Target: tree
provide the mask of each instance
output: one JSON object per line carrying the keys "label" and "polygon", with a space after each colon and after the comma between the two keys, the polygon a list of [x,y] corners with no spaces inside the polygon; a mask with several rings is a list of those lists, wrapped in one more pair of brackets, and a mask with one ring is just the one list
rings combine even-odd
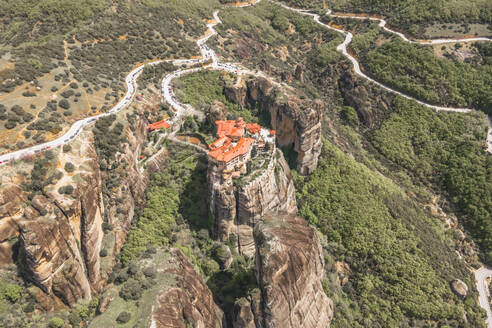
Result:
{"label": "tree", "polygon": [[59,101],[59,106],[64,109],[66,109],[66,110],[70,108],[70,104],[67,99],[63,99]]}
{"label": "tree", "polygon": [[64,320],[58,317],[53,317],[49,322],[49,327],[52,328],[59,328],[63,327],[64,323]]}
{"label": "tree", "polygon": [[340,110],[340,117],[349,125],[354,126],[358,125],[359,121],[358,116],[356,111],[353,107],[347,106],[343,106]]}
{"label": "tree", "polygon": [[67,186],[60,187],[58,190],[59,193],[62,194],[70,195],[72,194],[74,190],[73,186],[69,185],[65,185]]}
{"label": "tree", "polygon": [[8,284],[4,289],[3,294],[4,298],[5,298],[10,301],[10,302],[15,303],[20,299],[22,291],[22,289],[20,286],[12,284]]}
{"label": "tree", "polygon": [[116,320],[119,324],[124,324],[128,322],[131,318],[131,314],[129,312],[123,311],[118,316]]}
{"label": "tree", "polygon": [[64,168],[66,172],[71,173],[75,170],[75,166],[70,162],[66,162]]}
{"label": "tree", "polygon": [[142,288],[139,282],[133,279],[130,279],[125,283],[120,291],[119,295],[126,301],[131,300],[139,300],[142,295]]}

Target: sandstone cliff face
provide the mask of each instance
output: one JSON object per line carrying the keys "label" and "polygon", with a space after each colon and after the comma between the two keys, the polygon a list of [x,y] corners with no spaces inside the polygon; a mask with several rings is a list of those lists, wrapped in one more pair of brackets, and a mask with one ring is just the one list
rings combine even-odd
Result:
{"label": "sandstone cliff face", "polygon": [[[67,161],[73,163],[77,169],[72,173],[64,172],[63,177],[53,185],[46,186],[42,195],[36,195],[31,202],[31,206],[22,206],[27,199],[27,193],[13,183],[2,189],[0,196],[0,234],[1,242],[18,235],[20,240],[19,252],[29,279],[49,295],[58,297],[66,304],[72,304],[82,298],[89,298],[98,293],[104,285],[112,265],[102,268],[100,255],[104,239],[103,223],[105,215],[114,231],[111,256],[118,253],[125,239],[136,204],[142,200],[147,181],[147,173],[140,171],[136,164],[136,158],[146,137],[146,125],[144,120],[140,120],[135,131],[127,129],[126,134],[128,141],[123,147],[123,152],[117,155],[117,159],[123,166],[126,162],[128,179],[122,181],[120,187],[110,192],[124,200],[124,211],[117,216],[116,212],[117,204],[103,202],[103,185],[105,178],[99,167],[99,160],[94,147],[93,134],[87,131],[79,137],[81,142],[74,142],[70,153],[59,152],[58,160],[60,172]],[[0,253],[4,255],[0,265],[11,264],[13,255],[12,246],[7,242],[1,244]],[[71,184],[74,188],[71,196],[58,193],[59,187]],[[114,262],[114,257],[106,260]],[[11,197],[13,191],[17,196]]]}
{"label": "sandstone cliff face", "polygon": [[152,327],[167,327],[186,328],[190,326],[194,327],[219,328],[223,328],[223,312],[214,302],[212,293],[205,283],[200,275],[195,271],[193,266],[179,249],[171,249],[172,261],[172,267],[163,272],[171,274],[175,277],[175,286],[163,290],[159,295],[152,314]]}
{"label": "sandstone cliff face", "polygon": [[295,191],[291,176],[290,170],[280,151],[276,150],[267,167],[257,177],[247,180],[245,184],[234,184],[234,180],[227,172],[219,171],[215,165],[209,165],[207,180],[209,185],[209,199],[211,211],[215,215],[217,238],[223,242],[233,233],[237,238],[237,248],[240,253],[251,257],[255,251],[253,239],[253,228],[265,215],[279,212],[296,213],[297,209],[295,197]]}
{"label": "sandstone cliff face", "polygon": [[[277,142],[280,147],[287,146],[292,146],[297,155],[297,171],[302,175],[307,175],[313,172],[317,165],[322,146],[321,139],[322,103],[317,100],[302,100],[296,96],[287,94],[286,92],[275,87],[266,78],[258,77],[243,83],[237,83],[233,85],[227,85],[225,91],[227,97],[238,104],[243,107],[249,106],[253,108],[257,105],[261,111],[268,112],[271,119],[271,127],[277,131]],[[299,69],[298,76],[302,79],[302,69]]]}
{"label": "sandstone cliff face", "polygon": [[300,328],[329,327],[333,316],[333,303],[324,293],[321,283],[324,273],[324,262],[321,245],[316,232],[314,228],[309,227],[303,219],[292,215],[282,215],[269,218],[256,226],[254,235],[256,246],[256,266],[255,270],[260,291],[251,295],[248,299],[241,299],[236,305],[234,327],[267,327]]}

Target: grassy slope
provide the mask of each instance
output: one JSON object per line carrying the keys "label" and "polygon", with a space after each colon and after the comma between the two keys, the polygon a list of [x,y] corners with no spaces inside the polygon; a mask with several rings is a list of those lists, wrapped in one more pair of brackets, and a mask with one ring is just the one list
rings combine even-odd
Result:
{"label": "grassy slope", "polygon": [[346,155],[326,141],[318,169],[309,177],[296,179],[297,194],[301,215],[317,226],[327,238],[328,248],[336,260],[348,262],[353,272],[348,283],[341,290],[335,282],[335,275],[329,275],[328,292],[335,302],[335,319],[332,327],[386,327],[409,326],[409,322],[435,324],[466,325],[462,318],[465,310],[472,327],[484,327],[472,293],[462,304],[452,293],[448,283],[457,277],[472,285],[471,275],[454,253],[449,236],[445,234],[439,220],[428,216],[418,205],[389,180],[375,173]]}
{"label": "grassy slope", "polygon": [[488,262],[492,262],[492,242],[489,238],[492,234],[492,224],[490,214],[492,210],[492,181],[491,177],[492,157],[486,154],[483,145],[484,136],[487,129],[486,120],[483,114],[477,113],[464,114],[446,113],[435,114],[426,109],[398,98],[395,104],[395,110],[391,115],[374,134],[372,138],[372,143],[386,158],[412,172],[415,178],[426,183],[433,183],[447,193],[451,202],[461,215],[461,219],[464,224],[482,246],[482,257]]}

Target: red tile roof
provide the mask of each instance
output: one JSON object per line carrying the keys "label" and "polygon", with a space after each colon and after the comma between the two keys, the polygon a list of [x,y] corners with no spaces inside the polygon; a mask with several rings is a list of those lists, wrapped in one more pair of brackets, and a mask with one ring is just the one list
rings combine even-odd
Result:
{"label": "red tile roof", "polygon": [[243,119],[241,117],[236,121],[232,120],[224,121],[219,120],[215,122],[217,126],[217,133],[219,137],[225,137],[223,136],[232,137],[242,137],[244,134],[244,128],[246,125]]}
{"label": "red tile roof", "polygon": [[228,162],[237,157],[245,154],[249,151],[250,147],[254,142],[254,139],[248,138],[241,138],[237,144],[235,145],[230,142],[225,144],[221,147],[210,151],[208,154],[216,160],[222,162]]}
{"label": "red tile roof", "polygon": [[212,150],[222,147],[228,143],[232,142],[231,141],[230,138],[223,136],[225,137],[221,137],[215,141],[213,143],[209,144],[209,148]]}
{"label": "red tile roof", "polygon": [[150,131],[156,130],[161,128],[164,127],[166,129],[168,129],[171,125],[164,120],[159,121],[151,124],[150,123],[148,127]]}
{"label": "red tile roof", "polygon": [[260,132],[261,131],[261,127],[260,125],[256,123],[251,123],[253,124],[246,124],[246,128],[250,133],[255,134]]}

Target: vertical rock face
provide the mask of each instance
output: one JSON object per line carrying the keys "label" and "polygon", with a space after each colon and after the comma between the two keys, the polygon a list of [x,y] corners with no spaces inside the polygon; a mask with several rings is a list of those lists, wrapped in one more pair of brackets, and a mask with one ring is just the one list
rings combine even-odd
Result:
{"label": "vertical rock face", "polygon": [[[91,290],[89,280],[85,271],[85,265],[81,251],[77,244],[76,234],[72,229],[70,218],[59,210],[58,213],[47,218],[39,218],[29,217],[18,222],[21,233],[21,245],[25,260],[26,268],[32,281],[47,293],[52,292],[69,305],[81,298],[91,298]],[[54,206],[43,196],[36,196],[33,202],[46,209],[54,210]]]}
{"label": "vertical rock face", "polygon": [[[100,288],[100,260],[99,256],[103,234],[102,226],[103,218],[103,213],[101,177],[97,163],[97,156],[91,143],[83,143],[80,149],[80,154],[86,161],[87,170],[80,173],[81,180],[74,186],[73,197],[62,195],[57,191],[57,187],[45,190],[45,195],[38,195],[34,197],[32,203],[33,209],[27,211],[17,221],[20,230],[21,250],[25,259],[26,269],[30,274],[30,279],[48,294],[54,293],[58,297],[66,304],[72,304],[81,298],[89,298]],[[68,177],[64,177],[59,184],[69,182]],[[40,217],[41,210],[46,210],[48,214]]]}
{"label": "vertical rock face", "polygon": [[[261,112],[268,112],[270,119],[272,128],[276,130],[277,134],[277,141],[280,147],[287,146],[292,146],[297,155],[297,171],[302,175],[307,175],[314,171],[317,165],[322,146],[321,137],[322,103],[318,100],[303,100],[296,96],[287,94],[286,92],[275,87],[265,78],[260,77],[249,80],[247,83],[237,83],[233,85],[227,85],[225,89],[226,96],[231,100],[241,105],[246,104],[252,108],[259,107]],[[296,75],[300,80],[302,77],[302,67],[296,70]],[[246,93],[246,98],[242,97]]]}
{"label": "vertical rock face", "polygon": [[212,293],[205,283],[200,275],[195,271],[193,266],[179,249],[171,249],[173,267],[164,272],[173,274],[176,280],[175,286],[166,289],[158,296],[156,305],[152,314],[152,327],[168,327],[185,328],[190,327],[223,328],[223,312],[214,302]]}
{"label": "vertical rock face", "polygon": [[324,263],[320,241],[314,228],[309,227],[303,219],[292,215],[283,215],[266,219],[255,227],[254,235],[256,246],[256,272],[260,293],[253,294],[249,299],[243,299],[236,304],[235,319],[235,327],[247,327],[316,328],[329,327],[333,316],[333,303],[324,293],[321,282],[324,274]]}
{"label": "vertical rock face", "polygon": [[219,171],[215,165],[209,165],[207,179],[209,187],[209,201],[211,210],[214,215],[216,223],[216,232],[219,240],[224,241],[233,233],[237,238],[239,251],[244,255],[253,256],[255,250],[253,238],[253,227],[267,214],[280,212],[293,213],[297,212],[294,187],[290,170],[280,151],[276,150],[270,160],[267,167],[256,177],[243,185],[235,185],[231,172]]}

